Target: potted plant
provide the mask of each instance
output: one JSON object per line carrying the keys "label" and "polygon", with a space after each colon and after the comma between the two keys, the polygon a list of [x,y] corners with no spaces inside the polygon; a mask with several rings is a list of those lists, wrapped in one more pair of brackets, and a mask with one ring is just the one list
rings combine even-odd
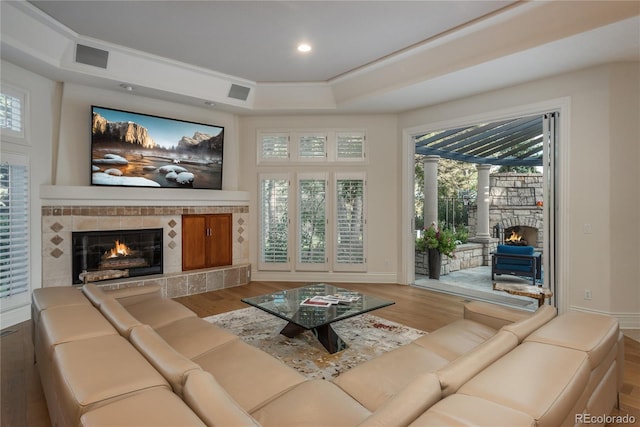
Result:
{"label": "potted plant", "polygon": [[425,228],[423,237],[416,239],[416,249],[420,251],[428,251],[429,278],[434,279],[439,279],[440,275],[442,254],[452,258],[456,257],[453,252],[456,248],[456,238],[454,233],[447,229],[439,229],[435,224],[431,224],[428,228]]}

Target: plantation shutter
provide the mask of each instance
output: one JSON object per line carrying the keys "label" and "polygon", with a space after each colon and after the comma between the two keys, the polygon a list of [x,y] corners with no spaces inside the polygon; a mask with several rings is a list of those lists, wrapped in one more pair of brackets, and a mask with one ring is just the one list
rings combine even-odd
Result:
{"label": "plantation shutter", "polygon": [[285,175],[261,175],[260,182],[260,250],[259,269],[266,269],[287,270],[290,268],[289,247],[289,178]]}
{"label": "plantation shutter", "polygon": [[29,194],[27,156],[3,154],[3,161],[0,165],[0,297],[3,301],[2,310],[14,307],[16,302],[28,301],[28,296],[30,276],[29,269]]}
{"label": "plantation shutter", "polygon": [[21,91],[3,83],[0,95],[0,128],[4,136],[10,136],[18,138],[24,138],[24,123],[25,119],[24,114],[25,99],[26,95]]}
{"label": "plantation shutter", "polygon": [[327,156],[327,135],[321,134],[303,134],[299,135],[298,146],[298,157],[302,160],[325,160]]}
{"label": "plantation shutter", "polygon": [[259,160],[271,161],[276,160],[288,160],[290,153],[289,145],[290,139],[289,134],[285,133],[261,133],[259,137]]}
{"label": "plantation shutter", "polygon": [[337,160],[349,160],[354,161],[359,160],[363,160],[365,156],[365,136],[364,132],[338,132],[336,135],[336,142]]}
{"label": "plantation shutter", "polygon": [[297,262],[297,269],[324,271],[328,270],[328,261],[326,252],[327,224],[326,208],[327,200],[327,179],[326,174],[299,174],[298,179],[298,214],[297,223],[298,227]]}
{"label": "plantation shutter", "polygon": [[336,219],[335,254],[334,271],[366,271],[365,236],[365,180],[363,174],[336,174]]}

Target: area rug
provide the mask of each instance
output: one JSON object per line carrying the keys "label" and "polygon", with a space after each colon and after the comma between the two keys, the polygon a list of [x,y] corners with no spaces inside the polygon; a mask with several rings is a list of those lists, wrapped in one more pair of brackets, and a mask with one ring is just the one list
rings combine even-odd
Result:
{"label": "area rug", "polygon": [[208,321],[240,337],[243,341],[268,353],[311,379],[333,379],[341,373],[367,360],[413,341],[427,333],[369,314],[365,314],[334,323],[332,327],[347,344],[349,348],[330,355],[309,330],[293,338],[287,338],[279,333],[287,322],[253,307],[251,307],[204,318]]}

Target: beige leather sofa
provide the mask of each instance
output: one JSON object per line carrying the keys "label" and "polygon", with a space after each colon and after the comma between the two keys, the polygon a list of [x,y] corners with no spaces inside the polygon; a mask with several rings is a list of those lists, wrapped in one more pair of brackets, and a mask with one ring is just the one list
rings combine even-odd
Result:
{"label": "beige leather sofa", "polygon": [[616,320],[610,317],[572,312],[558,317],[551,306],[543,306],[534,314],[474,301],[466,306],[464,319],[433,332],[411,344],[385,354],[344,373],[334,381],[309,380],[276,359],[202,319],[177,302],[161,297],[159,287],[147,286],[104,292],[94,285],[85,285],[81,291],[73,287],[45,288],[34,291],[32,305],[35,354],[51,418],[54,426],[179,426],[357,426],[460,425],[573,425],[576,413],[606,414],[612,411],[621,382],[622,345]]}

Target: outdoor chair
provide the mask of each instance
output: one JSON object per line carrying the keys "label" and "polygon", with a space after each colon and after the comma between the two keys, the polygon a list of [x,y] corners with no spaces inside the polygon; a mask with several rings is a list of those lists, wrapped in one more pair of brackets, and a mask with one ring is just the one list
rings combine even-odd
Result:
{"label": "outdoor chair", "polygon": [[541,253],[535,251],[532,246],[498,245],[497,250],[491,254],[492,258],[491,279],[494,280],[495,274],[500,275],[505,274],[531,278],[532,285],[536,285],[536,280],[540,280],[542,276],[542,270]]}

